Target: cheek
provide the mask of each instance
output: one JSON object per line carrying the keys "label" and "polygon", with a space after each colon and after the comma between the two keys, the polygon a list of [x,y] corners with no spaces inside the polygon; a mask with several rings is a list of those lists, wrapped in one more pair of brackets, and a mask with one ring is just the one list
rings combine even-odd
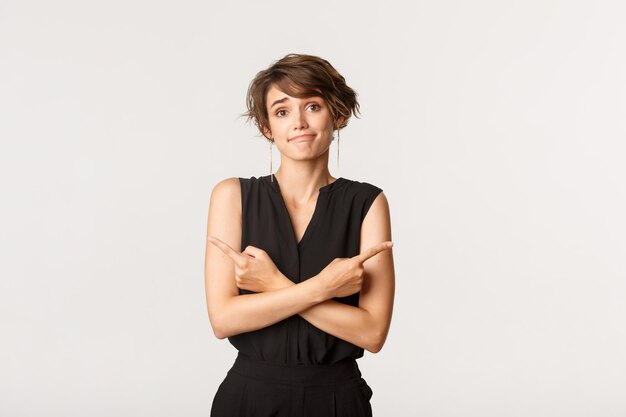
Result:
{"label": "cheek", "polygon": [[313,122],[314,120],[317,125],[324,126],[331,126],[333,125],[333,121],[329,114],[318,113],[313,115],[312,115],[311,119]]}
{"label": "cheek", "polygon": [[283,119],[271,118],[269,119],[268,120],[268,124],[269,128],[272,132],[281,130],[285,124]]}

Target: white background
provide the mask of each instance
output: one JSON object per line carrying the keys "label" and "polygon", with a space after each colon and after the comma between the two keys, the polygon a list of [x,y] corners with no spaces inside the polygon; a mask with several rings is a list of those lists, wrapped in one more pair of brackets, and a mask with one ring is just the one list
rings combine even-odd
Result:
{"label": "white background", "polygon": [[331,173],[380,186],[391,204],[397,285],[394,315],[387,343],[379,354],[368,353],[358,362],[373,392],[374,416],[465,417],[626,416],[626,242],[625,134],[626,130],[626,7],[621,1],[414,1],[410,2],[160,1],[0,1],[0,223],[0,416],[208,416],[210,403],[237,352],[227,341],[214,338],[206,312],[203,271],[207,211],[211,189],[221,178],[269,174],[269,146],[244,119],[246,89],[255,74],[288,53],[310,53],[328,59],[358,93],[363,115],[341,132],[339,168],[336,164],[336,142],[331,149]]}

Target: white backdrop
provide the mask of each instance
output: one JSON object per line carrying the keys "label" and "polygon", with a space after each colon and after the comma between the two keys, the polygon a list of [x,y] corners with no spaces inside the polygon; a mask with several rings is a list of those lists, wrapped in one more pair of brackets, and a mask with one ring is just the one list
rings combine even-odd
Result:
{"label": "white backdrop", "polygon": [[386,193],[391,206],[397,286],[393,322],[386,345],[379,354],[367,354],[358,362],[373,392],[374,416],[465,417],[626,416],[626,275],[625,254],[626,170],[624,164],[626,129],[626,7],[621,1],[388,1],[377,4],[359,2],[197,1],[0,1],[0,179],[1,183],[0,416],[207,416],[215,392],[235,357],[235,348],[213,336],[206,313],[203,270],[207,210],[212,186],[225,177],[266,175],[269,171],[268,144],[238,115],[245,110],[245,92],[254,74],[288,53],[311,53],[329,60],[359,94],[363,115],[342,131],[339,168],[333,143],[330,166],[332,174],[379,185]]}

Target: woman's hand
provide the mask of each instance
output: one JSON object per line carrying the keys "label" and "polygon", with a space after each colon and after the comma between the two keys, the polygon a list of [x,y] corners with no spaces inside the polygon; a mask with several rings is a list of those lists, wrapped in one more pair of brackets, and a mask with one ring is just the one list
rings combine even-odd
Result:
{"label": "woman's hand", "polygon": [[226,243],[215,237],[209,236],[207,239],[233,260],[235,264],[236,284],[238,288],[256,292],[265,292],[283,288],[294,284],[290,280],[279,271],[273,261],[265,251],[259,248],[252,246],[247,246],[243,253],[235,250]]}
{"label": "woman's hand", "polygon": [[351,258],[336,258],[321,271],[317,276],[322,282],[324,286],[327,290],[330,298],[337,297],[345,297],[360,291],[363,283],[364,262],[382,251],[391,248],[393,244],[390,240],[371,247],[362,253]]}

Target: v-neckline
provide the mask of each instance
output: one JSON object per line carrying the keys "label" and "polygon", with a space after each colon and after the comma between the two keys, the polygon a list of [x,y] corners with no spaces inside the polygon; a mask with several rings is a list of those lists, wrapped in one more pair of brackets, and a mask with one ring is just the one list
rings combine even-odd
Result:
{"label": "v-neckline", "polygon": [[272,188],[278,195],[278,197],[282,204],[289,228],[291,232],[292,240],[299,249],[306,241],[316,223],[319,216],[320,204],[320,200],[323,195],[325,199],[328,192],[345,180],[343,177],[338,177],[332,182],[319,188],[312,216],[309,220],[302,236],[298,242],[293,225],[292,220],[281,192],[277,178],[272,174],[271,174],[265,178],[270,183]]}

